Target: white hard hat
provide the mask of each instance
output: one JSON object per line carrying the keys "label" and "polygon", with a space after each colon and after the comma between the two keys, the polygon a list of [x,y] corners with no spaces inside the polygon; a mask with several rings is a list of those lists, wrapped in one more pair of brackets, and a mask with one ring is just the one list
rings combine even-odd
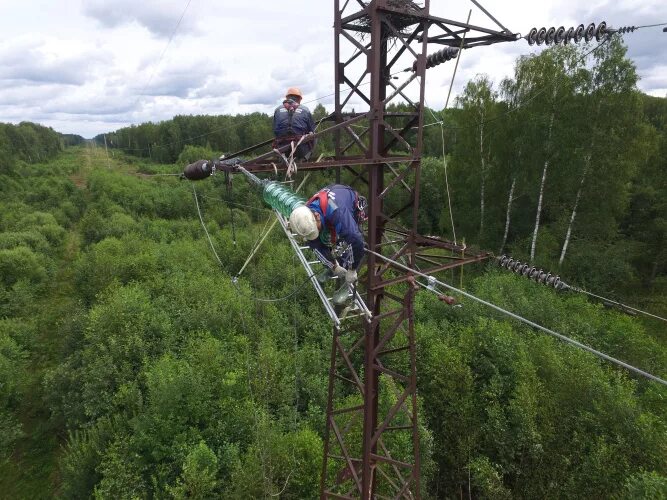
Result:
{"label": "white hard hat", "polygon": [[315,240],[319,234],[315,217],[312,211],[306,206],[302,205],[293,210],[289,218],[289,224],[291,229],[297,234],[307,240]]}

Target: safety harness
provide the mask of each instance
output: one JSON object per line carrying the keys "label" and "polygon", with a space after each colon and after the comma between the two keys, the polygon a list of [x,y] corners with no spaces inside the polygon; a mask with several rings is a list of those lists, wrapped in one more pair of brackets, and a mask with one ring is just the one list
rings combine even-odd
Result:
{"label": "safety harness", "polygon": [[298,141],[303,136],[294,133],[293,126],[292,124],[295,111],[299,106],[299,103],[292,100],[285,100],[283,103],[284,108],[288,111],[288,133],[285,135],[274,139],[272,146],[274,148],[278,148],[287,144],[294,141]]}
{"label": "safety harness", "polygon": [[[328,241],[322,243],[332,246],[336,244],[336,233],[334,225],[326,219],[327,209],[330,203],[334,211],[338,208],[334,201],[328,196],[332,189],[324,188],[316,193],[307,201],[307,205],[311,204],[314,200],[319,200],[319,206],[324,217],[325,225],[329,235]],[[368,220],[366,212],[367,201],[365,197],[359,195],[358,191],[354,191],[355,196],[354,207],[354,212],[353,216],[358,225]]]}

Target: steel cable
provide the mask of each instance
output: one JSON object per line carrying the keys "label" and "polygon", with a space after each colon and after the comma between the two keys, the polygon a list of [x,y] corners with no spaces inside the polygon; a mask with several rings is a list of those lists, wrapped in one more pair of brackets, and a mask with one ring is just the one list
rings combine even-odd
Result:
{"label": "steel cable", "polygon": [[667,386],[667,381],[663,379],[608,355],[584,344],[520,316],[519,315],[477,297],[469,293],[442,282],[426,274],[410,268],[379,253],[366,249],[367,252],[376,256],[404,270],[423,277],[427,279],[431,278],[433,282],[451,291],[462,295],[532,327],[555,337],[563,341],[586,351],[596,356],[633,372],[646,378]]}
{"label": "steel cable", "polygon": [[667,318],[662,317],[627,305],[624,304],[605,297],[600,296],[577,287],[569,286],[574,291],[594,297],[603,301],[611,303],[623,309],[627,309],[662,321],[667,322]]}

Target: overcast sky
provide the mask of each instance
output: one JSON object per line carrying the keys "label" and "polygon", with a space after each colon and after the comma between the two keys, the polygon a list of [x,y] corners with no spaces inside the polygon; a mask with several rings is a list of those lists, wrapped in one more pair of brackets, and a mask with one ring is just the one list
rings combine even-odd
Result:
{"label": "overcast sky", "polygon": [[[167,44],[189,0],[0,0],[0,121],[16,123],[26,120],[42,123],[64,133],[74,133],[89,137],[131,124],[168,119],[177,114],[242,114],[257,111],[270,112],[290,85],[301,86],[307,101],[319,100],[330,111],[333,107],[333,87],[333,0],[191,0],[172,42]],[[603,21],[614,27],[667,22],[666,0],[565,0],[553,1],[517,0],[480,0],[481,4],[510,30],[526,34],[532,27],[586,24]],[[651,95],[667,96],[667,34],[658,27],[627,34],[625,39],[640,76],[639,88]],[[464,51],[454,87],[454,95],[476,74],[486,73],[495,83],[512,73],[515,57],[536,50],[523,41]],[[471,23],[491,28],[496,26],[470,2],[431,0],[431,14],[464,22],[469,9],[473,9]],[[431,108],[443,108],[454,64],[450,63],[428,70],[426,102]]]}

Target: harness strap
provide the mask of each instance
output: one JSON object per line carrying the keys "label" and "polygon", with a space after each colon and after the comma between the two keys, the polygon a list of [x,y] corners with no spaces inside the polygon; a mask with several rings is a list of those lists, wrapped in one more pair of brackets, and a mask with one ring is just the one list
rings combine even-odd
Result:
{"label": "harness strap", "polygon": [[310,198],[306,203],[309,204],[316,200],[320,201],[318,202],[323,215],[325,225],[329,231],[331,239],[331,245],[334,245],[336,242],[336,234],[335,227],[331,223],[327,221],[326,217],[327,209],[330,202],[334,210],[336,210],[337,206],[334,201],[330,199],[328,195],[330,191],[329,189],[322,189]]}
{"label": "harness strap", "polygon": [[292,101],[283,101],[283,105],[288,111],[288,134],[293,135],[294,133],[293,127],[292,125],[294,113],[297,108],[298,108],[299,104]]}

